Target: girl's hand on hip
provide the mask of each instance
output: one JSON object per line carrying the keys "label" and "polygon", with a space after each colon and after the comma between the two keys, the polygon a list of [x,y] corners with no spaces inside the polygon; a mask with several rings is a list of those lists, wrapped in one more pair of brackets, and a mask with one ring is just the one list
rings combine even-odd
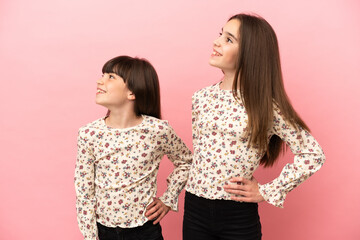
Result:
{"label": "girl's hand on hip", "polygon": [[159,198],[154,198],[153,202],[151,204],[147,206],[146,210],[145,215],[149,220],[154,220],[155,218],[154,224],[156,224],[169,212],[170,208],[171,207],[166,206]]}
{"label": "girl's hand on hip", "polygon": [[230,182],[235,183],[237,184],[232,184],[224,185],[223,187],[225,191],[232,194],[231,199],[236,201],[243,202],[254,202],[256,203],[264,201],[264,199],[260,194],[257,181],[253,176],[250,180],[242,177],[234,177],[230,179]]}

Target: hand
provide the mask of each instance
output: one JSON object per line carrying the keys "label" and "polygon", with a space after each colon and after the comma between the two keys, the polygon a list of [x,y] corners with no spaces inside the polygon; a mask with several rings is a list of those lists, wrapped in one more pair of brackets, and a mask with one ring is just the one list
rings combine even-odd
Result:
{"label": "hand", "polygon": [[156,224],[169,212],[170,208],[171,207],[166,206],[160,199],[156,198],[155,197],[153,201],[146,209],[145,216],[150,220],[156,219],[155,220],[153,224],[155,225]]}
{"label": "hand", "polygon": [[233,184],[225,185],[223,187],[225,191],[232,194],[231,199],[236,201],[243,202],[254,202],[256,203],[264,201],[264,199],[260,194],[257,181],[253,176],[250,180],[242,177],[234,177],[230,179],[230,182],[234,183],[238,183],[237,184]]}

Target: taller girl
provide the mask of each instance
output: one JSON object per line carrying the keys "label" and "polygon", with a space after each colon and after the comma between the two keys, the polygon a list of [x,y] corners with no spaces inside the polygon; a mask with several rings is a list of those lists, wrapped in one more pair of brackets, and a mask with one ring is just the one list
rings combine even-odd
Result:
{"label": "taller girl", "polygon": [[[265,201],[278,207],[282,207],[287,194],[319,169],[324,162],[325,156],[317,141],[310,135],[309,129],[292,107],[284,89],[278,45],[276,35],[269,23],[260,17],[246,14],[239,14],[230,18],[213,44],[213,52],[209,61],[210,65],[221,69],[224,74],[222,81],[216,84],[197,91],[193,96],[192,118],[194,151],[193,162],[186,188],[183,236],[185,240],[237,239],[261,239],[261,226],[258,213],[258,202]],[[285,165],[279,177],[266,184],[259,184],[253,177],[254,172],[260,164],[266,167],[272,166],[285,146],[285,142],[295,156],[294,163]]]}

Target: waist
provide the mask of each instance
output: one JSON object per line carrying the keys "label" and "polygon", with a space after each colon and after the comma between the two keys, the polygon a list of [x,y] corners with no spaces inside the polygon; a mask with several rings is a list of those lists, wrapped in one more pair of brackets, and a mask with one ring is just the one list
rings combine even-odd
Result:
{"label": "waist", "polygon": [[256,209],[258,205],[257,203],[247,202],[240,202],[231,200],[223,199],[210,199],[203,197],[198,196],[190,192],[186,191],[185,196],[185,200],[187,203],[191,202],[199,206],[203,206],[204,208],[211,207],[216,207],[226,209],[235,209],[240,207],[240,208],[244,207],[245,208],[252,207],[256,207]]}
{"label": "waist", "polygon": [[148,221],[143,224],[144,225],[139,226],[126,228],[120,227],[110,227],[100,224],[102,223],[97,222],[97,225],[98,229],[102,229],[107,231],[118,232],[116,233],[131,232],[140,230],[144,230],[150,228],[154,226],[153,221]]}

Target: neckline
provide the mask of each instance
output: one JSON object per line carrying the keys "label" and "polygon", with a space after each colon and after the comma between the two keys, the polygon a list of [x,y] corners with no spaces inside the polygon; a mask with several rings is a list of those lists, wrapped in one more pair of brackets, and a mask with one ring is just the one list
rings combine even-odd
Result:
{"label": "neckline", "polygon": [[146,115],[141,115],[142,117],[142,121],[138,124],[130,127],[124,128],[114,128],[107,125],[106,126],[105,118],[106,120],[106,116],[102,118],[101,117],[101,122],[102,126],[103,126],[109,130],[116,131],[128,131],[142,126],[142,124],[143,126],[147,117]]}
{"label": "neckline", "polygon": [[223,81],[221,81],[217,83],[217,87],[220,91],[227,92],[232,92],[232,89],[222,89],[220,86]]}

